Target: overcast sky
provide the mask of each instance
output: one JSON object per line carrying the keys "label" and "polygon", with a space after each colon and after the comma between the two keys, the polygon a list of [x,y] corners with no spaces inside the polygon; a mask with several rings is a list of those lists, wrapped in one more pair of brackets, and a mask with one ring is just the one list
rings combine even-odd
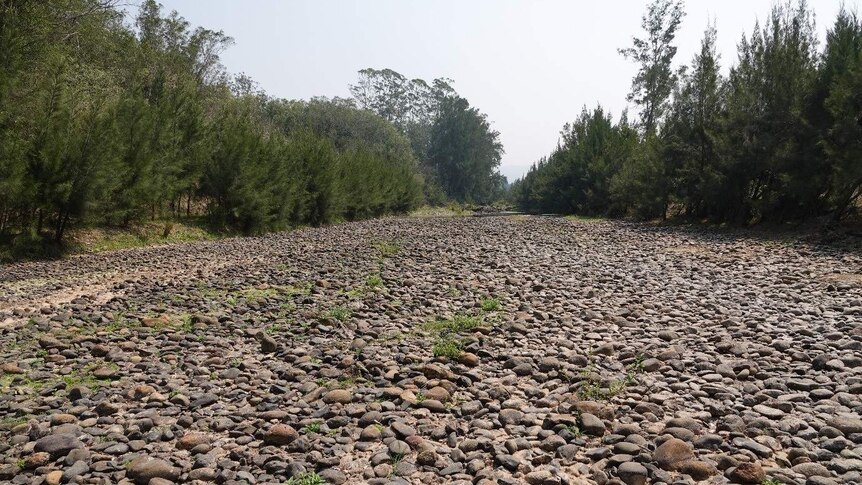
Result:
{"label": "overcast sky", "polygon": [[[627,105],[625,98],[636,68],[617,54],[617,48],[629,46],[632,35],[640,34],[640,19],[648,1],[644,0],[161,0],[167,10],[176,10],[193,24],[223,31],[234,38],[237,43],[223,55],[223,62],[231,72],[246,72],[271,95],[286,98],[349,96],[348,85],[356,80],[356,71],[368,67],[391,68],[411,78],[451,77],[458,92],[488,116],[507,150],[500,169],[511,181],[521,176],[535,160],[554,149],[563,123],[573,120],[584,105],[602,104],[617,116]],[[688,63],[696,50],[708,21],[715,19],[718,30],[718,47],[725,70],[736,61],[736,45],[744,32],[750,33],[757,19],[767,18],[773,0],[689,0],[686,4],[687,15],[678,35],[678,62]],[[840,0],[808,0],[814,11],[822,40],[840,8]],[[857,9],[862,0],[845,0],[845,5]]]}

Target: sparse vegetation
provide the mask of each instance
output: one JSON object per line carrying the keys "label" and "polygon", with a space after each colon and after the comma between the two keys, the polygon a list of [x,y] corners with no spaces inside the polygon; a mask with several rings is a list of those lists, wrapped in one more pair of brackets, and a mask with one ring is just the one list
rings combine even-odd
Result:
{"label": "sparse vegetation", "polygon": [[399,464],[403,461],[404,456],[400,454],[393,454],[392,457],[393,463],[392,461],[392,466],[391,471],[388,477],[390,478],[395,475],[396,472]]}
{"label": "sparse vegetation", "polygon": [[325,316],[332,318],[339,322],[344,322],[350,317],[351,313],[348,309],[344,307],[339,306],[329,310],[329,311],[325,313]]}
{"label": "sparse vegetation", "polygon": [[497,311],[501,309],[501,305],[498,299],[492,298],[482,298],[480,302],[481,309],[486,312],[490,312]]}
{"label": "sparse vegetation", "polygon": [[369,276],[366,280],[366,286],[371,289],[383,287],[384,283],[382,276],[378,272]]}
{"label": "sparse vegetation", "polygon": [[451,318],[445,319],[438,319],[428,323],[425,327],[428,331],[439,334],[456,334],[473,330],[482,325],[482,319],[477,316],[460,313]]}
{"label": "sparse vegetation", "polygon": [[400,252],[402,247],[400,242],[394,241],[378,241],[372,244],[378,253],[379,257],[384,258],[390,257]]}
{"label": "sparse vegetation", "polygon": [[0,430],[4,430],[7,431],[11,430],[17,426],[28,422],[29,418],[28,416],[5,416],[0,418]]}
{"label": "sparse vegetation", "polygon": [[625,375],[621,378],[611,380],[606,387],[598,380],[593,377],[597,370],[597,368],[594,363],[590,363],[582,372],[581,377],[582,377],[581,386],[578,392],[582,399],[597,400],[609,400],[624,392],[627,386],[637,383],[637,376],[644,372],[643,364],[645,357],[641,354],[636,357],[634,361],[627,366]]}
{"label": "sparse vegetation", "polygon": [[461,355],[462,351],[462,344],[457,340],[448,336],[446,337],[438,337],[434,342],[432,348],[432,352],[435,357],[445,357],[451,359],[455,359]]}
{"label": "sparse vegetation", "polygon": [[202,223],[200,219],[188,218],[184,220],[168,221],[143,221],[127,228],[116,228],[112,229],[100,228],[74,230],[70,234],[70,242],[69,251],[91,253],[124,249],[160,244],[170,244],[211,240],[231,235],[229,232],[216,232]]}
{"label": "sparse vegetation", "polygon": [[455,359],[461,355],[463,348],[463,343],[460,334],[474,330],[478,328],[483,324],[483,320],[477,316],[466,314],[457,314],[451,318],[445,319],[438,319],[428,323],[424,326],[424,330],[430,334],[432,338],[432,354],[436,357],[445,357],[451,359]]}
{"label": "sparse vegetation", "polygon": [[576,425],[565,425],[564,428],[575,436],[580,438],[583,434],[583,433],[580,428]]}
{"label": "sparse vegetation", "polygon": [[307,472],[291,477],[284,485],[324,485],[325,481],[320,475],[314,472]]}

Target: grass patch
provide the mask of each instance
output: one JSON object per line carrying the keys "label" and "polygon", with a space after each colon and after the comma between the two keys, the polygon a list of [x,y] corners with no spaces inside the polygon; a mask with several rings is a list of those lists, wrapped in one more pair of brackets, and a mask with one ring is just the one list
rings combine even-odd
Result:
{"label": "grass patch", "polygon": [[282,332],[285,330],[284,329],[280,323],[273,323],[265,328],[264,332],[269,335],[277,334]]}
{"label": "grass patch", "polygon": [[262,301],[266,299],[275,297],[279,295],[279,290],[275,288],[257,289],[259,288],[249,288],[239,292],[239,296],[243,297],[246,301],[251,302],[258,302]]}
{"label": "grass patch", "polygon": [[353,389],[356,385],[356,379],[352,377],[345,377],[337,380],[333,379],[326,379],[322,378],[317,380],[316,384],[321,387],[332,390],[333,389]]}
{"label": "grass patch", "polygon": [[[158,331],[160,330],[171,329],[191,334],[194,330],[194,325],[192,319],[192,315],[188,313],[181,313],[173,315],[163,314],[159,317],[146,317],[142,320],[148,320],[148,325],[142,325],[143,321],[134,326],[134,329],[143,327]],[[125,324],[128,328],[133,328],[132,325]],[[122,319],[120,325],[124,326]]]}
{"label": "grass patch", "polygon": [[200,219],[188,219],[180,221],[155,221],[141,223],[128,228],[85,228],[73,230],[70,235],[70,239],[72,252],[90,253],[116,250],[160,244],[169,244],[211,240],[230,235],[226,233],[215,232],[205,225],[204,220]]}
{"label": "grass patch", "polygon": [[65,385],[67,390],[73,387],[82,386],[94,391],[106,386],[110,386],[111,380],[107,379],[98,379],[87,373],[78,373],[76,374],[71,374],[63,377],[62,380]]}
{"label": "grass patch", "polygon": [[347,308],[339,306],[332,309],[325,313],[324,317],[329,317],[335,319],[336,321],[343,322],[347,320],[350,317],[351,313]]}
{"label": "grass patch", "polygon": [[19,375],[4,375],[0,377],[0,392],[8,392],[13,389],[26,390],[37,393],[41,391],[48,383],[44,381],[36,380]]}
{"label": "grass patch", "polygon": [[383,278],[378,272],[367,277],[366,282],[366,286],[372,289],[379,288],[384,286]]}
{"label": "grass patch", "polygon": [[501,309],[501,304],[497,299],[491,298],[482,298],[480,302],[481,309],[486,312],[490,312],[497,311]]}
{"label": "grass patch", "polygon": [[321,423],[319,422],[313,422],[308,424],[303,427],[303,431],[305,434],[314,433],[319,433],[319,432],[321,428]]}
{"label": "grass patch", "polygon": [[294,285],[285,286],[280,288],[282,294],[289,297],[300,296],[307,296],[311,294],[312,286],[311,282],[301,282]]}
{"label": "grass patch", "polygon": [[418,218],[445,217],[465,217],[470,215],[470,211],[463,205],[451,203],[445,206],[431,206],[429,205],[423,206],[413,211],[409,215],[409,217]]}
{"label": "grass patch", "polygon": [[314,472],[307,472],[291,477],[284,485],[324,485],[325,481],[320,475]]}
{"label": "grass patch", "polygon": [[445,357],[451,359],[456,359],[462,354],[464,345],[462,340],[460,334],[474,330],[482,325],[483,321],[480,317],[467,314],[458,314],[449,319],[438,319],[428,323],[423,328],[431,334],[433,341],[431,350],[434,357]]}
{"label": "grass patch", "polygon": [[580,428],[576,425],[565,425],[564,428],[578,438],[582,436],[583,434]]}
{"label": "grass patch", "polygon": [[565,220],[580,222],[597,222],[605,220],[604,218],[596,216],[574,215],[569,215],[565,216]]}
{"label": "grass patch", "polygon": [[28,416],[8,416],[0,418],[0,430],[6,431],[10,431],[17,426],[28,422],[29,418]]}
{"label": "grass patch", "polygon": [[440,337],[435,340],[432,346],[432,354],[436,357],[446,357],[450,359],[457,359],[462,353],[463,344],[458,340],[448,336],[446,337]]}
{"label": "grass patch", "polygon": [[394,241],[376,241],[372,245],[378,253],[381,258],[389,257],[397,254],[401,251],[402,247],[400,242]]}
{"label": "grass patch", "polygon": [[442,334],[462,333],[473,330],[481,326],[482,320],[480,317],[466,314],[458,314],[449,319],[438,319],[425,325],[425,329],[433,333]]}

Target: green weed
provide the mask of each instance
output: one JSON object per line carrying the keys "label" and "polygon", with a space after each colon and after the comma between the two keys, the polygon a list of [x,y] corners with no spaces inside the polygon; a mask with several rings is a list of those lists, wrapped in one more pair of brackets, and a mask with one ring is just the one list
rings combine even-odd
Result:
{"label": "green weed", "polygon": [[326,316],[330,317],[340,322],[344,322],[350,317],[351,313],[347,308],[338,306],[332,309],[327,312]]}
{"label": "green weed", "polygon": [[575,436],[577,437],[581,437],[583,433],[582,432],[580,428],[576,425],[566,425],[565,428],[567,430]]}
{"label": "green weed", "polygon": [[369,288],[378,288],[383,286],[384,284],[382,277],[378,272],[369,276],[366,280],[366,286]]}
{"label": "green weed", "polygon": [[378,241],[372,244],[372,245],[377,251],[380,256],[384,258],[389,257],[398,253],[401,251],[401,243],[394,241]]}
{"label": "green weed", "polygon": [[324,485],[325,483],[324,479],[318,474],[314,472],[307,472],[291,477],[284,485]]}
{"label": "green weed", "polygon": [[433,343],[432,352],[435,357],[446,357],[450,359],[455,359],[461,355],[462,351],[462,345],[460,342],[449,337],[439,338]]}
{"label": "green weed", "polygon": [[438,319],[425,325],[427,330],[438,334],[451,333],[460,333],[473,330],[481,326],[482,322],[481,318],[476,316],[465,314],[458,314],[449,319]]}
{"label": "green weed", "polygon": [[492,298],[483,298],[480,302],[481,308],[483,311],[488,312],[496,311],[500,310],[501,306],[500,302],[496,299]]}

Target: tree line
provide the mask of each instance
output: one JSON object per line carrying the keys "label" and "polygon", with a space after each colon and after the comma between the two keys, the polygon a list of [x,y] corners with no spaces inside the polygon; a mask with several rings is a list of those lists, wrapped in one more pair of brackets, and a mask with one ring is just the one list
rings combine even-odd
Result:
{"label": "tree line", "polygon": [[716,28],[710,24],[690,65],[677,69],[672,68],[676,50],[674,39],[685,13],[681,0],[653,0],[643,18],[644,35],[619,52],[639,65],[628,99],[639,108],[639,119],[632,121],[625,112],[616,122],[604,108],[584,109],[577,119],[563,128],[560,143],[550,155],[535,163],[524,177],[513,184],[509,197],[522,209],[531,212],[584,214],[649,219],[676,215],[718,222],[751,223],[762,221],[786,221],[826,215],[839,219],[857,211],[862,193],[862,23],[856,14],[843,8],[829,31],[822,51],[819,46],[812,13],[804,1],[776,5],[764,25],[756,24],[750,36],[743,36],[738,45],[738,58],[725,77],[715,48]]}
{"label": "tree line", "polygon": [[176,12],[166,14],[155,0],[144,1],[130,26],[124,12],[111,0],[10,0],[0,2],[0,242],[34,243],[45,238],[60,242],[72,226],[127,226],[142,221],[201,216],[216,227],[252,233],[409,211],[427,200],[479,201],[493,197],[491,183],[505,185],[495,178],[502,147],[485,117],[454,92],[448,80],[406,83],[424,89],[401,93],[387,77],[395,71],[362,71],[352,99],[283,100],[266,95],[249,76],[228,74],[219,57],[234,41],[222,32],[192,26]]}

